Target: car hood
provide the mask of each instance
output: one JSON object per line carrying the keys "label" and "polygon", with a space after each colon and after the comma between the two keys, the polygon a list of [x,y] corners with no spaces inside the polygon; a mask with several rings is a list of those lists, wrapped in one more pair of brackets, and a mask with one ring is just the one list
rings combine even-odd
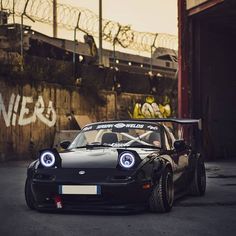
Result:
{"label": "car hood", "polygon": [[[75,149],[60,153],[61,160],[62,160],[61,164],[63,168],[116,168],[118,163],[118,152],[116,148],[104,148],[88,149],[82,148],[84,149]],[[127,151],[131,150],[135,150],[138,154],[142,160],[155,151],[156,152],[159,150],[147,149],[136,148],[134,149],[126,149]]]}

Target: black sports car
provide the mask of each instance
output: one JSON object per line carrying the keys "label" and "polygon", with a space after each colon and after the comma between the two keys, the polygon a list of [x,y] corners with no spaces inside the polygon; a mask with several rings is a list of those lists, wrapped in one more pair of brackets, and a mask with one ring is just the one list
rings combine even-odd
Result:
{"label": "black sports car", "polygon": [[64,151],[59,152],[55,149],[46,149],[39,152],[38,159],[31,163],[28,168],[25,186],[25,198],[29,209],[46,210],[83,210],[102,211],[106,210],[119,211],[147,208],[154,212],[167,212],[171,210],[175,198],[187,193],[200,196],[204,195],[206,187],[206,178],[203,158],[197,151],[183,140],[176,139],[175,131],[172,124],[177,123],[178,127],[182,124],[198,125],[200,120],[188,120],[166,119],[152,120],[127,120],[92,123],[84,127],[72,143],[65,141],[60,144]]}

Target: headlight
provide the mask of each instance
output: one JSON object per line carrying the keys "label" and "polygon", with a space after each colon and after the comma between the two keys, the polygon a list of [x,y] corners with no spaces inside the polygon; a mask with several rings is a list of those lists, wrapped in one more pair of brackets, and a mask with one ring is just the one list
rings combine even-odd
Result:
{"label": "headlight", "polygon": [[55,155],[51,152],[43,152],[40,157],[40,161],[42,165],[46,167],[50,167],[54,165],[55,163]]}
{"label": "headlight", "polygon": [[131,168],[135,163],[135,156],[131,153],[127,152],[123,152],[120,156],[120,158],[119,163],[121,167],[127,168]]}

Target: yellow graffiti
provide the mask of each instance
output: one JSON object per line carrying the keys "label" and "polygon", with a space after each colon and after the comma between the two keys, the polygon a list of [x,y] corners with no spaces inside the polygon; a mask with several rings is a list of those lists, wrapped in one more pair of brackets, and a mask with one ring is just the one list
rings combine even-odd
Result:
{"label": "yellow graffiti", "polygon": [[159,103],[159,107],[160,113],[161,113],[163,118],[166,118],[170,116],[171,114],[171,108],[169,104],[164,105],[160,104]]}
{"label": "yellow graffiti", "polygon": [[166,118],[170,116],[171,114],[171,108],[169,104],[167,103],[166,105],[166,102],[169,102],[169,98],[165,99],[165,104],[157,104],[153,96],[149,96],[145,99],[145,103],[143,104],[142,105],[139,101],[135,104],[132,116],[132,118],[138,119],[139,118]]}

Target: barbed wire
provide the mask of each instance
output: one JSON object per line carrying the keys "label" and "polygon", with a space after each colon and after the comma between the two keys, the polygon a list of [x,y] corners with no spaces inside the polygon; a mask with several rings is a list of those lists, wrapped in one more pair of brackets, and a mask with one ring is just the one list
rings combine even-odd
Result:
{"label": "barbed wire", "polygon": [[[124,48],[128,48],[137,51],[150,52],[152,47],[163,47],[172,49],[177,50],[177,43],[178,45],[177,37],[173,35],[163,33],[159,33],[141,32],[133,30],[130,25],[121,25],[117,22],[104,19],[102,20],[103,30],[103,39],[108,42],[112,44],[117,44]],[[57,5],[57,20],[58,26],[64,28],[68,30],[74,30],[77,24],[79,14],[80,14],[79,23],[79,28],[97,38],[98,38],[99,34],[98,29],[99,21],[99,17],[94,13],[88,9],[73,6],[59,3]],[[53,24],[53,0],[29,0],[26,10],[26,14],[35,20],[42,23],[49,24]],[[7,10],[12,13],[19,17],[23,13],[27,0],[1,0],[1,5],[3,9]]]}

